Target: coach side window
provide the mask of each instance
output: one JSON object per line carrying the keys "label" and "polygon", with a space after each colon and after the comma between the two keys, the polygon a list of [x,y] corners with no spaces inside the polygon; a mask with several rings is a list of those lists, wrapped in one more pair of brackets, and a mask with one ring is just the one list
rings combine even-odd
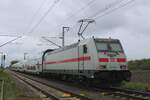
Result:
{"label": "coach side window", "polygon": [[87,51],[87,45],[83,45],[83,51],[86,55]]}

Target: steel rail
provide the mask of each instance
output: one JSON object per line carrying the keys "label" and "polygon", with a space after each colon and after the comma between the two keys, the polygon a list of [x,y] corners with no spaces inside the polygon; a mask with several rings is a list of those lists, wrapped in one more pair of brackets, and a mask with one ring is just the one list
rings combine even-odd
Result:
{"label": "steel rail", "polygon": [[[150,93],[141,91],[130,90],[126,89],[118,88],[109,88],[114,91],[112,92],[111,90],[110,94],[113,94],[117,96],[125,97],[130,98],[134,100],[150,100]],[[48,86],[50,86],[50,85],[43,82],[39,81],[35,79],[32,80],[34,80],[44,84]],[[84,100],[89,100],[87,99],[83,96],[82,98],[84,98]],[[69,91],[64,91],[67,92]],[[56,88],[55,86],[54,88]],[[79,96],[81,96],[80,94]],[[146,97],[143,97],[144,96]]]}
{"label": "steel rail", "polygon": [[18,78],[26,83],[31,86],[45,95],[53,100],[59,100],[59,98],[49,93],[48,92],[41,89],[37,86],[36,86],[33,84],[29,82],[25,79],[21,78],[22,77],[18,75],[15,73],[11,73]]}
{"label": "steel rail", "polygon": [[134,93],[134,95],[126,93],[118,92],[115,92],[111,93],[117,96],[125,97],[129,99],[136,100],[150,100],[150,98],[144,97],[139,96],[141,95],[135,95]]}
{"label": "steel rail", "polygon": [[[66,93],[72,94],[70,95],[78,98],[80,99],[78,100],[92,100],[90,98],[83,96],[82,95],[73,93],[74,92],[64,90],[57,87],[51,85],[47,83],[42,82],[38,80],[32,78],[26,75],[20,73],[16,73],[19,74],[21,76],[22,74],[22,76],[34,81],[35,81],[49,87],[51,87],[57,90],[62,91]],[[44,93],[42,94],[45,94],[49,96],[51,96],[47,93],[45,93],[45,91],[41,91],[40,89],[40,91]],[[51,97],[55,100],[60,100],[60,97],[59,99],[54,97],[55,98]],[[32,85],[34,84],[29,84]],[[23,81],[25,81],[24,79]]]}
{"label": "steel rail", "polygon": [[[124,97],[128,99],[137,100],[150,100],[150,94],[149,92],[139,91],[132,90],[116,87],[111,87],[107,88],[101,88],[103,89],[99,88],[95,88],[94,90],[102,92],[106,92],[106,96],[108,93],[108,95],[112,95],[122,97]],[[71,93],[70,94],[75,96],[81,98],[81,100],[91,100],[91,99],[85,96],[83,96],[79,94],[76,93],[76,94],[72,92],[62,89],[58,87],[53,86],[49,84],[34,78],[32,78],[32,77],[25,74],[20,73],[16,72],[20,75],[24,75],[23,76],[35,81],[50,87],[54,88],[58,90],[63,91],[67,93]]]}
{"label": "steel rail", "polygon": [[107,89],[112,91],[109,93],[112,94],[113,94],[117,96],[125,97],[137,100],[150,100],[150,93],[149,92],[139,91],[126,89],[117,87],[111,87]]}
{"label": "steel rail", "polygon": [[132,90],[121,88],[116,87],[112,87],[110,88],[117,91],[126,92],[132,94],[136,94],[145,96],[149,96],[150,98],[150,92],[140,91]]}

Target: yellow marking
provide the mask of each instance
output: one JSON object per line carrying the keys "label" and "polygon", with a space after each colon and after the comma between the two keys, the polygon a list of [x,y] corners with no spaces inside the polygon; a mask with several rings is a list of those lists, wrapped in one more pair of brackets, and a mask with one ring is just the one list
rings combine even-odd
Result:
{"label": "yellow marking", "polygon": [[112,96],[114,96],[114,94],[109,95]]}
{"label": "yellow marking", "polygon": [[81,93],[80,94],[81,96],[85,96],[85,94]]}
{"label": "yellow marking", "polygon": [[109,93],[102,92],[101,95],[105,96],[106,95]]}
{"label": "yellow marking", "polygon": [[118,98],[120,98],[120,96],[115,96]]}
{"label": "yellow marking", "polygon": [[39,95],[41,98],[46,98],[48,97],[40,92]]}
{"label": "yellow marking", "polygon": [[136,94],[131,94],[132,96],[136,96]]}
{"label": "yellow marking", "polygon": [[125,100],[128,98],[123,97],[120,99]]}
{"label": "yellow marking", "polygon": [[71,97],[71,94],[67,93],[65,93],[61,96],[65,98],[66,97]]}
{"label": "yellow marking", "polygon": [[47,96],[45,95],[40,95],[41,98],[47,98]]}

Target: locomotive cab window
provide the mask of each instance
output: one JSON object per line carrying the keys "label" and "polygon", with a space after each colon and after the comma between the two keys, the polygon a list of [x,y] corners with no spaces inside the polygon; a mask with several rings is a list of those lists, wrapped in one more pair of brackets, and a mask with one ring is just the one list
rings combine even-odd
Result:
{"label": "locomotive cab window", "polygon": [[87,45],[83,45],[83,51],[86,55],[87,51]]}
{"label": "locomotive cab window", "polygon": [[110,41],[100,42],[96,41],[97,50],[101,52],[105,51],[106,52],[123,52],[123,50],[121,46],[120,42],[113,42],[115,41],[108,42]]}

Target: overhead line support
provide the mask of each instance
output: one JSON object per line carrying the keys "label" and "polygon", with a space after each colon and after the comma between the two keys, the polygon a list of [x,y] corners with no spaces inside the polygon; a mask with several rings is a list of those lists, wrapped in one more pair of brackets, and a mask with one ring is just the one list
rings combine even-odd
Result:
{"label": "overhead line support", "polygon": [[67,27],[63,26],[62,29],[62,37],[60,37],[62,40],[62,47],[66,46],[65,45],[65,28],[68,32],[69,31],[69,27]]}

